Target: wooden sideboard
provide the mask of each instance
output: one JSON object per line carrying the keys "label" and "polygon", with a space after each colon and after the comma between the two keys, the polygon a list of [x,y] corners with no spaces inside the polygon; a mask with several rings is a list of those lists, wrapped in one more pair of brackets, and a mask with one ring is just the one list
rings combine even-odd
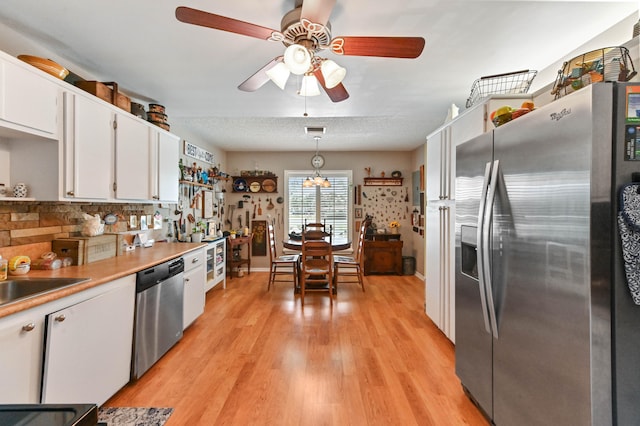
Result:
{"label": "wooden sideboard", "polygon": [[378,239],[374,240],[366,240],[364,243],[364,275],[377,274],[393,274],[402,275],[403,271],[402,254],[403,241],[398,239],[392,240],[383,240]]}

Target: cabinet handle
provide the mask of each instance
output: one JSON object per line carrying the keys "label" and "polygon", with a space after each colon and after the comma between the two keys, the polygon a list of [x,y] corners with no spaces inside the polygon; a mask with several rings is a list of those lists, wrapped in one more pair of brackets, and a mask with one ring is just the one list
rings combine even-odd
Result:
{"label": "cabinet handle", "polygon": [[192,263],[197,263],[199,260],[199,258],[193,258],[192,261]]}
{"label": "cabinet handle", "polygon": [[74,191],[69,191],[68,190],[67,195],[72,197],[75,196]]}
{"label": "cabinet handle", "polygon": [[184,280],[185,282],[189,282],[191,280],[189,278],[185,278]]}
{"label": "cabinet handle", "polygon": [[32,322],[27,324],[22,327],[22,330],[26,332],[29,332],[35,329],[35,323]]}
{"label": "cabinet handle", "polygon": [[151,198],[154,200],[158,200],[161,198],[157,195],[155,195]]}
{"label": "cabinet handle", "polygon": [[61,322],[65,321],[66,318],[64,314],[62,314],[60,315],[56,317],[55,316],[55,321],[57,322]]}

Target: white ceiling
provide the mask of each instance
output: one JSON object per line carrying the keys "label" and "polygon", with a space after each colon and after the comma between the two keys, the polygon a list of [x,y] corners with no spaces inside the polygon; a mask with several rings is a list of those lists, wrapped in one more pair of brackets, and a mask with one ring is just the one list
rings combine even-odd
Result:
{"label": "white ceiling", "polygon": [[[296,94],[296,78],[291,77],[284,92],[270,82],[254,93],[239,91],[236,86],[285,50],[283,44],[181,23],[175,19],[175,7],[186,6],[279,30],[281,17],[294,7],[294,0],[265,1],[167,0],[108,1],[104,0],[1,0],[0,23],[34,41],[30,51],[15,51],[20,42],[3,39],[0,48],[10,53],[43,54],[84,77],[118,82],[122,91],[143,102],[157,102],[166,106],[170,124],[188,128],[191,133],[227,151],[314,151],[313,139],[304,133],[304,126],[327,126],[327,131],[320,142],[321,150],[340,151],[413,150],[424,142],[425,136],[442,124],[452,102],[463,109],[474,80],[483,76],[526,69],[541,70],[566,58],[566,54],[638,10],[638,1],[562,1],[397,0],[393,1],[338,0],[330,19],[333,36],[420,36],[426,38],[425,50],[418,59],[399,59],[339,56],[322,52],[349,70],[343,83],[351,98],[334,104],[324,95],[304,99]],[[532,90],[554,81],[535,79]]]}

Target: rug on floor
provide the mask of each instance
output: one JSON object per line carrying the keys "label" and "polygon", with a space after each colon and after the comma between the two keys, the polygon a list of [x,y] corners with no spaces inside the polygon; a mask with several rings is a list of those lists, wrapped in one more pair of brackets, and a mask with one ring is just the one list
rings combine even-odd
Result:
{"label": "rug on floor", "polygon": [[99,422],[105,423],[109,426],[163,426],[172,413],[174,408],[143,408],[121,407],[100,407],[98,417]]}

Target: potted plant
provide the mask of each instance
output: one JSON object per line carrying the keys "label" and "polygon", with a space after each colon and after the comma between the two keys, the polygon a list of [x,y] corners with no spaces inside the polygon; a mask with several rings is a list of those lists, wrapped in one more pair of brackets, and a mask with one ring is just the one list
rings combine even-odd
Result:
{"label": "potted plant", "polygon": [[201,242],[202,240],[203,233],[206,228],[206,223],[203,221],[199,221],[194,224],[194,225],[192,229],[191,241],[194,242]]}
{"label": "potted plant", "polygon": [[390,232],[390,233],[394,234],[398,234],[400,225],[398,221],[393,221],[389,224]]}

